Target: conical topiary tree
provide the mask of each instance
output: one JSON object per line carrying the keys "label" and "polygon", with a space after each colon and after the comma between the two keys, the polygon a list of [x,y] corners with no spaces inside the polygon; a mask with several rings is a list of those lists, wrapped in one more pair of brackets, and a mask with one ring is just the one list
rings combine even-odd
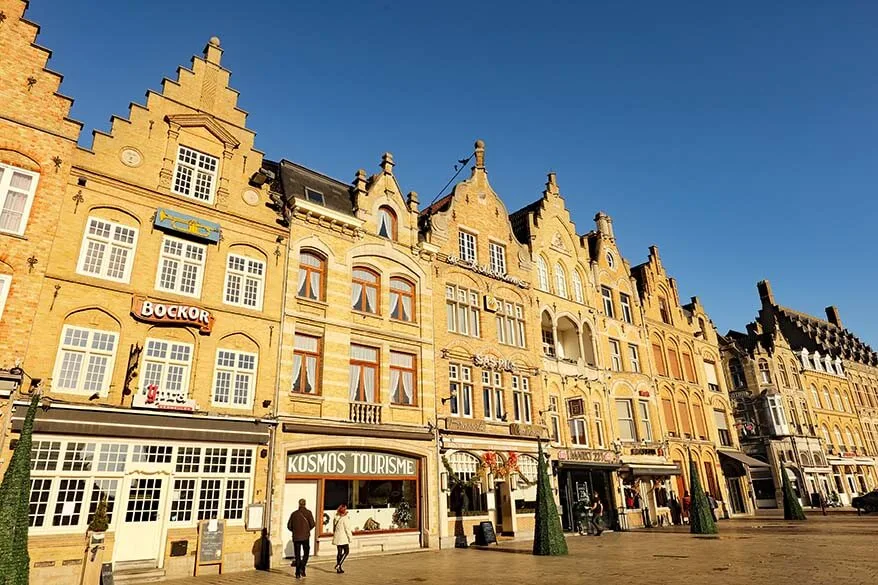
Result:
{"label": "conical topiary tree", "polygon": [[541,441],[539,442],[538,453],[538,471],[533,554],[556,556],[568,554],[568,550],[556,505],[553,496],[548,472],[546,459],[543,454]]}
{"label": "conical topiary tree", "polygon": [[784,515],[784,520],[807,520],[800,503],[793,490],[787,474],[786,468],[781,468],[782,480],[782,488]]}
{"label": "conical topiary tree", "polygon": [[29,585],[28,521],[30,484],[30,465],[33,424],[40,397],[38,394],[34,394],[23,425],[22,431],[0,486],[0,585]]}
{"label": "conical topiary tree", "polygon": [[709,501],[701,485],[697,468],[694,462],[690,458],[691,503],[690,508],[690,532],[693,534],[718,534],[718,529],[713,519]]}
{"label": "conical topiary tree", "polygon": [[99,501],[92,519],[88,527],[90,532],[104,532],[109,528],[108,505],[107,495],[104,495]]}

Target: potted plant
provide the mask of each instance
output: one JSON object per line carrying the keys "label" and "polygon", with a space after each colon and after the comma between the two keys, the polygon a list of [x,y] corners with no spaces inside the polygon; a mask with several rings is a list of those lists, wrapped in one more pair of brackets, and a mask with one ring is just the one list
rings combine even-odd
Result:
{"label": "potted plant", "polygon": [[107,512],[108,504],[106,494],[100,500],[96,509],[93,517],[88,527],[90,544],[102,544],[104,540],[105,534],[109,526],[109,521]]}

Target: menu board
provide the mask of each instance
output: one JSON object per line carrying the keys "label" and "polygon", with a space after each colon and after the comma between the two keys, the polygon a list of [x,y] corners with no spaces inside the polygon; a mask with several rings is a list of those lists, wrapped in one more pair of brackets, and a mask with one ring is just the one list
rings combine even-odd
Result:
{"label": "menu board", "polygon": [[101,569],[101,574],[100,579],[101,585],[114,585],[114,579],[112,563],[103,563]]}
{"label": "menu board", "polygon": [[222,564],[223,560],[224,532],[224,520],[200,520],[198,527],[198,534],[199,538],[198,542],[197,565],[203,565]]}

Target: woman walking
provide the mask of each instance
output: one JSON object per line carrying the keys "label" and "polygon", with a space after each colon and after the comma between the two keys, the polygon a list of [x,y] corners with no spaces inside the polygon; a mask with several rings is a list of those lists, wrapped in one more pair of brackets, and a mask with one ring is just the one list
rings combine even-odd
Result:
{"label": "woman walking", "polygon": [[351,522],[346,505],[342,504],[337,510],[333,523],[333,533],[332,544],[337,545],[337,556],[336,571],[340,574],[345,572],[342,567],[345,560],[349,554],[350,544],[353,538],[351,526]]}

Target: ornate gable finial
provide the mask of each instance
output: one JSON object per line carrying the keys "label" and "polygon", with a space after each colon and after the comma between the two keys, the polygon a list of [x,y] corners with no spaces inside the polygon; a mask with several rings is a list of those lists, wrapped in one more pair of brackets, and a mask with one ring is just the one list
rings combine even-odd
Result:
{"label": "ornate gable finial", "polygon": [[204,57],[206,62],[219,66],[220,64],[221,58],[223,51],[220,47],[220,40],[217,36],[213,36],[209,40],[204,50]]}
{"label": "ornate gable finial", "polygon": [[474,153],[476,161],[474,168],[478,170],[485,170],[485,142],[480,139],[475,141],[474,147],[475,147]]}
{"label": "ornate gable finial", "polygon": [[393,155],[389,152],[385,152],[382,156],[382,161],[380,165],[383,171],[387,175],[392,175],[395,164],[393,160]]}
{"label": "ornate gable finial", "polygon": [[547,175],[548,181],[547,179],[545,193],[550,194],[557,196],[561,194],[560,193],[556,178],[556,173],[553,171],[549,171]]}

